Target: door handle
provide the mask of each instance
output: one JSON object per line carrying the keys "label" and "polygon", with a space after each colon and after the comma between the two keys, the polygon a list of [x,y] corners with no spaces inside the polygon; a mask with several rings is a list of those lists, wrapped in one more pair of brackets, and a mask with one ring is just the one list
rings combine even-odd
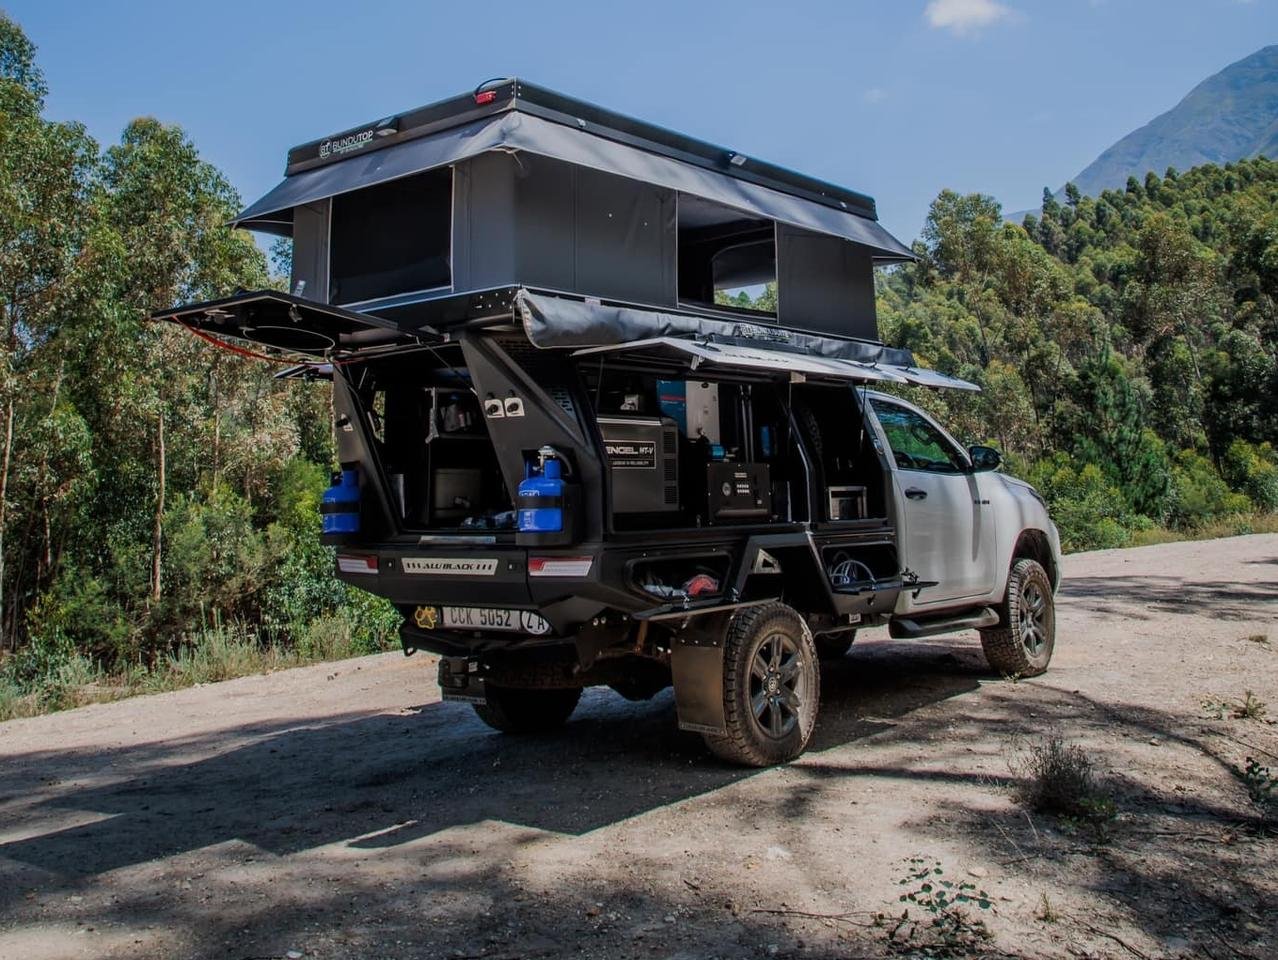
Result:
{"label": "door handle", "polygon": [[914,487],[905,489],[905,493],[906,497],[913,500],[922,500],[928,497],[927,491]]}

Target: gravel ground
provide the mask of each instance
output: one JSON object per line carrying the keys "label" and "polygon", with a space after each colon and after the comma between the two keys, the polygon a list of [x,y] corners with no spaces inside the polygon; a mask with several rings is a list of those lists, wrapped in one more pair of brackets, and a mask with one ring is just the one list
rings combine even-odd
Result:
{"label": "gravel ground", "polygon": [[[1042,678],[1012,682],[988,675],[975,633],[903,643],[867,632],[847,658],[823,669],[823,714],[812,749],[794,765],[760,772],[725,768],[676,727],[670,693],[639,705],[593,690],[561,735],[523,740],[490,733],[464,705],[440,703],[431,658],[386,655],[299,669],[0,724],[0,958],[165,957],[205,958],[842,957],[902,955],[940,936],[917,907],[898,925],[913,859],[989,894],[988,940],[959,924],[942,946],[952,955],[1257,958],[1278,956],[1278,844],[1238,772],[1250,755],[1278,770],[1278,730],[1263,718],[1233,718],[1230,704],[1251,691],[1278,715],[1278,535],[1071,555],[1065,562],[1054,667]],[[1094,759],[1116,815],[1098,827],[1026,812],[1014,799],[1009,760],[1046,734],[1080,745]]]}

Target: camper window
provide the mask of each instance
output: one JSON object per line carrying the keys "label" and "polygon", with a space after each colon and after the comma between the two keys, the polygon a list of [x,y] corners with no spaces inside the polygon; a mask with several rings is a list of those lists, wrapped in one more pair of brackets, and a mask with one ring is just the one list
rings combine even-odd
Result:
{"label": "camper window", "polygon": [[332,208],[330,251],[331,303],[350,305],[418,291],[447,287],[451,283],[450,260],[452,205],[452,171],[446,168],[400,179],[334,197]]}
{"label": "camper window", "polygon": [[680,193],[678,212],[678,285],[680,302],[690,305],[714,306],[775,316],[777,268],[775,226],[773,221],[754,218],[732,208]]}

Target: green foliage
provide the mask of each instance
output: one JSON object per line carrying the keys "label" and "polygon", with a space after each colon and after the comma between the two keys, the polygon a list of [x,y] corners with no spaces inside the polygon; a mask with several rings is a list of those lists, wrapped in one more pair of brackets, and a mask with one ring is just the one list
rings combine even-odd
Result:
{"label": "green foliage", "polygon": [[248,234],[224,226],[241,205],[235,191],[179,128],[145,117],[130,122],[117,142],[101,150],[79,124],[53,122],[41,116],[46,88],[31,43],[13,21],[0,13],[0,654],[0,716],[79,701],[87,682],[167,687],[307,658],[382,649],[394,635],[393,609],[347,588],[334,578],[332,552],[319,545],[317,505],[333,457],[329,405],[322,386],[277,384],[270,369],[208,348],[176,327],[147,320],[149,311],[178,301],[213,297],[269,283],[266,260]]}
{"label": "green foliage", "polygon": [[1242,774],[1242,780],[1251,800],[1266,817],[1278,815],[1278,777],[1268,768],[1252,757],[1247,757]]}
{"label": "green foliage", "polygon": [[1257,508],[1268,511],[1278,511],[1278,453],[1270,443],[1252,444],[1238,438],[1232,442],[1225,453],[1222,464],[1223,476],[1232,487],[1248,497]]}
{"label": "green foliage", "polygon": [[1025,478],[1037,488],[1047,501],[1062,536],[1062,548],[1068,551],[1117,548],[1127,545],[1137,523],[1126,500],[1097,465],[1078,461],[1067,454],[1059,453],[1033,464]]}
{"label": "green foliage", "polygon": [[[888,934],[889,944],[895,948],[907,948],[912,956],[943,958],[967,956],[977,952],[992,935],[983,919],[971,913],[972,908],[982,912],[993,910],[993,896],[969,881],[956,879],[949,875],[941,863],[914,856],[907,863],[907,873],[897,884],[908,888],[898,896],[898,902],[908,906]],[[910,915],[910,904],[921,910],[925,919],[923,924],[914,923]]]}
{"label": "green foliage", "polygon": [[1192,450],[1179,451],[1174,459],[1171,480],[1171,491],[1168,499],[1167,520],[1171,526],[1179,528],[1191,527],[1204,521],[1248,511],[1252,505],[1250,500],[1243,494],[1233,492],[1208,458]]}
{"label": "green foliage", "polygon": [[991,439],[1049,499],[1067,549],[1124,545],[1157,523],[1184,531],[1209,529],[1236,516],[1262,516],[1275,509],[1270,449],[1278,440],[1278,163],[1258,158],[1229,165],[1129,180],[1127,189],[1090,197],[1068,188],[1064,205],[1047,193],[1041,210],[1019,226],[1005,223],[992,198],[943,192],[934,203],[916,252],[919,262],[893,269],[878,280],[880,329],[887,341],[910,348],[926,364],[981,384],[980,395],[945,399],[942,413],[961,435]]}

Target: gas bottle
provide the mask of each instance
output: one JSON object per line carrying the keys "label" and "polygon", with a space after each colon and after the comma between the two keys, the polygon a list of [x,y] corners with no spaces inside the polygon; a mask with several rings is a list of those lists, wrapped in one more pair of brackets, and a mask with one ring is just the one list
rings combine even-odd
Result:
{"label": "gas bottle", "polygon": [[322,519],[322,532],[326,539],[356,533],[360,531],[360,498],[359,473],[357,469],[344,467],[340,472],[333,475],[331,486],[323,493],[320,508]]}
{"label": "gas bottle", "polygon": [[564,478],[564,462],[554,448],[547,446],[539,449],[537,463],[527,463],[525,478],[519,485],[516,495],[518,543],[533,545],[549,545],[572,543],[575,537],[575,521],[577,494],[577,486]]}

